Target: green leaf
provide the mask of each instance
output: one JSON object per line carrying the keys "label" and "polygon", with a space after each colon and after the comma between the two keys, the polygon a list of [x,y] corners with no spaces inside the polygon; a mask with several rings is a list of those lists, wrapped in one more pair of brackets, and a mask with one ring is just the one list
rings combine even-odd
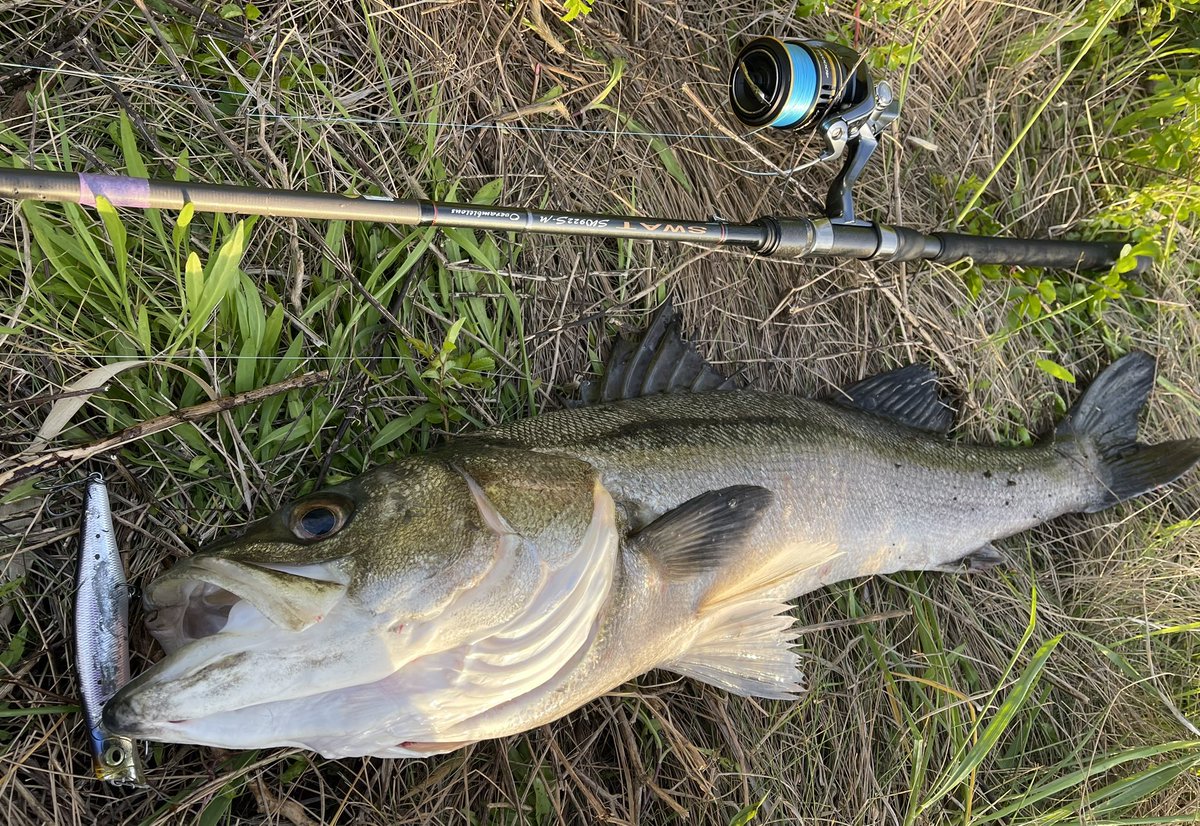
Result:
{"label": "green leaf", "polygon": [[78,713],[81,708],[77,705],[60,705],[25,707],[12,708],[6,705],[0,708],[0,719],[35,716]]}
{"label": "green leaf", "polygon": [[233,802],[233,795],[228,792],[222,792],[212,799],[201,812],[196,822],[198,826],[218,826],[229,812]]}
{"label": "green leaf", "polygon": [[[239,267],[245,245],[246,221],[239,221],[235,226],[210,263],[208,270],[204,275],[200,289],[195,293],[188,289],[190,318],[184,337],[197,334],[208,322],[217,307],[238,284],[241,273]],[[188,259],[188,276],[192,276],[194,252]]]}
{"label": "green leaf", "polygon": [[757,817],[758,811],[764,804],[767,796],[764,794],[757,803],[750,804],[739,811],[730,822],[730,826],[746,826]]}
{"label": "green leaf", "polygon": [[0,653],[0,666],[10,673],[23,657],[28,639],[29,627],[28,623],[23,623],[19,629],[12,636],[4,652]]}
{"label": "green leaf", "polygon": [[1039,359],[1036,363],[1037,367],[1053,377],[1072,384],[1076,382],[1075,376],[1068,370],[1064,367],[1053,361],[1048,359]]}
{"label": "green leaf", "polygon": [[605,86],[588,104],[583,107],[583,111],[596,107],[604,102],[623,76],[628,63],[624,58],[616,57],[613,60],[609,68],[610,72],[610,76],[609,80]]}
{"label": "green leaf", "polygon": [[499,261],[494,252],[494,248],[490,251],[476,241],[474,233],[468,229],[447,227],[443,229],[444,236],[461,246],[468,254],[472,261],[491,272],[498,272]]}
{"label": "green leaf", "polygon": [[188,466],[188,470],[189,474],[196,474],[212,461],[212,456],[208,455],[202,455],[196,457],[191,460]]}
{"label": "green leaf", "polygon": [[502,179],[494,179],[480,188],[470,202],[477,205],[490,205],[494,203],[502,191]]}
{"label": "green leaf", "polygon": [[128,260],[127,249],[127,233],[115,208],[108,199],[103,196],[96,196],[96,209],[102,220],[113,248],[117,271],[118,283],[124,293]]}
{"label": "green leaf", "polygon": [[582,15],[590,14],[596,0],[565,0],[564,7],[566,12],[560,19],[564,22],[570,22]]}
{"label": "green leaf", "polygon": [[1054,284],[1046,280],[1038,282],[1037,289],[1044,302],[1049,303],[1055,302],[1057,298],[1057,293]]}
{"label": "green leaf", "polygon": [[142,178],[149,177],[145,163],[137,148],[137,144],[130,121],[125,111],[121,109],[119,123],[120,141],[123,155],[128,172],[131,176]]}
{"label": "green leaf", "polygon": [[1128,762],[1141,762],[1172,751],[1184,751],[1195,752],[1200,749],[1200,742],[1174,741],[1159,745],[1136,748],[1110,753],[1104,756],[1090,759],[1085,768],[1067,774],[1016,795],[1014,800],[996,811],[979,817],[973,822],[980,825],[994,821],[1009,822],[1012,816],[1045,799],[1082,786],[1093,777],[1101,776]]}
{"label": "green leaf", "polygon": [[185,300],[190,314],[195,312],[194,308],[199,307],[204,288],[205,278],[202,264],[196,252],[190,252],[185,265]]}
{"label": "green leaf", "polygon": [[138,341],[143,353],[148,356],[152,355],[153,347],[148,312],[146,306],[139,306],[137,314],[137,323],[136,332]]}
{"label": "green leaf", "polygon": [[458,339],[462,329],[467,319],[465,316],[457,319],[450,327],[445,336],[443,344],[441,348],[441,354],[444,356],[450,355],[456,348]]}
{"label": "green leaf", "polygon": [[172,232],[172,238],[177,254],[187,235],[188,228],[194,216],[194,204],[189,201],[180,211],[176,220],[176,224]]}
{"label": "green leaf", "polygon": [[[37,486],[40,480],[36,478],[30,478],[13,485],[0,494],[0,504],[10,504],[18,502],[36,494],[40,498],[44,498],[44,492],[40,490]],[[17,582],[20,580],[12,580],[12,582]]]}

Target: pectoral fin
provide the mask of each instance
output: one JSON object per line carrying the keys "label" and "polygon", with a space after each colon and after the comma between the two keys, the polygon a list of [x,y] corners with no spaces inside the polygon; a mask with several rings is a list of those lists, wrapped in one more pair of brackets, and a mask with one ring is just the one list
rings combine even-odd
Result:
{"label": "pectoral fin", "polygon": [[691,499],[662,515],[631,538],[630,547],[650,558],[665,576],[678,579],[694,576],[713,569],[732,551],[740,548],[774,497],[771,491],[760,486],[737,485],[706,492]]}

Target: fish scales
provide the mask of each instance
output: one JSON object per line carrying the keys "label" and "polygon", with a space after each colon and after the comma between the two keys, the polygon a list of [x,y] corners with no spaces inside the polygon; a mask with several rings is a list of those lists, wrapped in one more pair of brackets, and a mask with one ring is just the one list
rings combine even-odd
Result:
{"label": "fish scales", "polygon": [[681,501],[713,487],[756,482],[777,491],[779,502],[749,541],[768,555],[796,542],[827,542],[852,553],[833,574],[883,550],[896,555],[888,565],[862,571],[874,573],[947,564],[996,538],[1018,532],[1058,514],[1082,509],[1097,496],[1099,484],[1082,466],[1051,445],[1022,450],[956,444],[943,437],[918,433],[880,418],[801,398],[749,392],[651,398],[575,411],[554,412],[499,428],[481,438],[504,438],[542,452],[554,452],[578,458],[598,468],[605,486],[619,499],[640,504],[639,522],[649,522]]}

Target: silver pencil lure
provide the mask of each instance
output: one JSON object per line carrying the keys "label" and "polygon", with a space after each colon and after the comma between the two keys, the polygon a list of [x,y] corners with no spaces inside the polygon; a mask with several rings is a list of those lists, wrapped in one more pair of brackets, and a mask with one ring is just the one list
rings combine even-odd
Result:
{"label": "silver pencil lure", "polygon": [[110,734],[102,724],[103,706],[130,678],[128,640],[129,592],[114,532],[107,488],[101,474],[93,473],[85,481],[84,510],[81,522],[75,615],[76,653],[83,707],[90,738],[95,776],[115,786],[145,787],[142,767],[132,738]]}

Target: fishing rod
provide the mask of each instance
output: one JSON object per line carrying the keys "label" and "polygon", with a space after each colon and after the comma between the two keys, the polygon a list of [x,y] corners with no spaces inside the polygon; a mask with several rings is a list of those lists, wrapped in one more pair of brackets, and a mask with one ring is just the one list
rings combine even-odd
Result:
{"label": "fishing rod", "polygon": [[[819,40],[784,40],[762,37],[751,41],[737,54],[728,84],[733,114],[746,126],[819,131],[825,144],[816,162],[844,161],[827,194],[823,218],[763,216],[745,223],[560,211],[367,196],[353,197],[332,193],[145,179],[125,176],[0,168],[0,197],[93,205],[101,196],[117,207],[179,210],[189,203],[195,211],[301,218],[379,222],[407,226],[428,226],[660,241],[669,240],[748,249],[760,255],[849,258],[887,262],[924,260],[950,262],[968,259],[981,263],[1107,271],[1120,257],[1124,243],[995,237],[922,230],[862,219],[856,214],[852,190],[878,146],[878,136],[899,116],[900,104],[886,80],[874,84],[860,55],[846,46]],[[1151,259],[1139,256],[1137,271],[1147,269]]]}

